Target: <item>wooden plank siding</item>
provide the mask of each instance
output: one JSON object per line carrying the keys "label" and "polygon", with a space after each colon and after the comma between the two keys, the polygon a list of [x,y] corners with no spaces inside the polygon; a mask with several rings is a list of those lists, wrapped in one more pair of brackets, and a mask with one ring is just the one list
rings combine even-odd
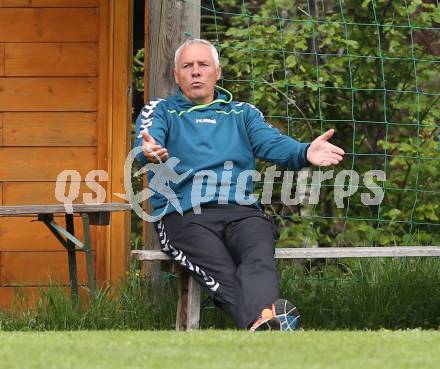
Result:
{"label": "wooden plank siding", "polygon": [[3,117],[4,115],[1,111],[0,113],[0,147],[3,146]]}
{"label": "wooden plank siding", "polygon": [[[0,205],[14,205],[59,203],[54,196],[55,180],[63,169],[76,169],[84,182],[85,175],[92,169],[105,169],[109,174],[109,182],[101,184],[107,189],[107,201],[121,201],[113,197],[112,192],[125,192],[123,185],[123,166],[130,143],[130,118],[131,32],[132,0],[0,0]],[[14,294],[11,285],[23,285],[26,293],[38,296],[36,285],[52,283],[68,285],[67,254],[57,240],[41,222],[30,222],[36,217],[0,217],[0,308],[10,308]],[[115,282],[125,277],[128,255],[129,213],[113,214],[110,227],[91,227],[91,234],[95,259],[95,273],[98,284],[106,281]],[[86,283],[84,256],[80,252],[78,269],[80,283]],[[75,217],[75,233],[82,240],[82,223],[80,217]],[[80,195],[94,192],[81,182]],[[64,218],[56,216],[57,223],[64,226]]]}
{"label": "wooden plank siding", "polygon": [[[51,181],[44,182],[4,182],[3,189],[3,205],[7,206],[20,205],[39,205],[50,204],[59,205],[60,203],[55,196],[55,191],[56,183]],[[72,202],[75,203],[83,203],[83,194],[91,193],[95,192],[88,187],[83,180],[79,185],[79,191],[78,198]],[[70,190],[72,184],[70,182],[66,184],[66,192]],[[99,183],[104,187],[106,183]]]}
{"label": "wooden plank siding", "polygon": [[71,7],[75,8],[80,7],[97,7],[99,4],[99,0],[0,0],[0,7],[14,7],[12,8],[23,7],[29,8],[36,7]]}
{"label": "wooden plank siding", "polygon": [[83,179],[90,170],[96,169],[96,148],[92,147],[79,148],[63,147],[29,147],[25,149],[20,147],[0,147],[0,179],[3,181],[55,181],[59,173],[66,169],[77,170]]}
{"label": "wooden plank siding", "polygon": [[97,111],[97,79],[93,77],[30,77],[23,78],[18,77],[2,77],[0,80],[0,111]]}
{"label": "wooden plank siding", "polygon": [[[13,217],[4,217],[0,218],[0,233],[1,235],[0,252],[9,251],[24,251],[28,252],[41,251],[55,251],[57,252],[65,250],[59,242],[49,231],[45,225],[41,222],[37,221],[35,216],[19,218]],[[83,240],[83,232],[82,221],[79,216],[74,216],[75,235],[78,239]],[[97,230],[94,226],[91,230],[92,249],[96,250],[96,236]],[[64,227],[65,225],[65,218],[62,216],[56,216],[54,219],[56,223]],[[21,229],[20,234],[15,230]]]}
{"label": "wooden plank siding", "polygon": [[97,8],[0,8],[0,42],[55,42],[98,41],[99,14]]}
{"label": "wooden plank siding", "polygon": [[[57,251],[36,251],[28,252],[26,251],[2,252],[2,257],[0,263],[1,282],[3,286],[30,286],[47,285],[49,283],[60,285],[67,285],[69,282],[69,277],[67,272],[68,262],[67,253],[62,250]],[[77,253],[78,281],[82,284],[87,283],[87,277],[85,259],[85,253]]]}
{"label": "wooden plank siding", "polygon": [[67,43],[55,42],[53,43],[8,43],[4,44],[4,76],[98,76],[98,42],[81,42]]}
{"label": "wooden plank siding", "polygon": [[3,142],[4,146],[91,146],[97,146],[97,116],[96,112],[7,112],[3,114],[3,125],[0,112],[0,133],[3,126],[3,130],[4,138]]}
{"label": "wooden plank siding", "polygon": [[5,45],[2,43],[0,43],[0,77],[4,76],[5,70]]}

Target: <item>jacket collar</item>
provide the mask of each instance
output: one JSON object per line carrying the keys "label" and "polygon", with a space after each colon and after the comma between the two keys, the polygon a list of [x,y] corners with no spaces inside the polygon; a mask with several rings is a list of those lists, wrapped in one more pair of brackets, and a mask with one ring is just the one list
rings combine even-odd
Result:
{"label": "jacket collar", "polygon": [[227,90],[219,86],[215,86],[214,96],[214,100],[207,104],[201,104],[199,105],[189,100],[183,95],[182,91],[178,88],[176,93],[174,96],[174,101],[177,106],[179,113],[185,112],[188,113],[195,110],[206,110],[217,109],[221,108],[221,104],[229,104],[232,100],[232,94]]}

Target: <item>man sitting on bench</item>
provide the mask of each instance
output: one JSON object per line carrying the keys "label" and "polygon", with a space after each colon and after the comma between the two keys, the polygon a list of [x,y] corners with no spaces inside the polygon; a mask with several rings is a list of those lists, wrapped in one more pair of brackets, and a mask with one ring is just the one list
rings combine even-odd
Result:
{"label": "man sitting on bench", "polygon": [[[229,313],[239,328],[253,331],[266,329],[297,330],[300,325],[299,313],[292,303],[279,297],[278,279],[274,256],[274,248],[278,235],[277,227],[252,199],[253,185],[250,173],[255,170],[255,157],[265,159],[293,170],[298,170],[311,164],[322,166],[337,164],[343,159],[344,151],[328,142],[335,131],[329,130],[309,144],[299,142],[284,135],[267,123],[259,110],[250,104],[233,100],[229,91],[215,85],[221,76],[221,68],[216,48],[206,40],[194,39],[186,41],[176,50],[174,76],[179,88],[174,96],[149,102],[142,110],[136,122],[136,147],[143,147],[137,158],[141,164],[154,163],[165,165],[168,158],[173,158],[173,163],[161,173],[173,172],[178,180],[162,178],[169,186],[166,197],[159,191],[153,192],[150,200],[158,219],[155,223],[162,249],[190,271],[193,277],[208,290],[217,305]],[[150,183],[155,173],[148,172]],[[179,206],[172,206],[178,200]]]}

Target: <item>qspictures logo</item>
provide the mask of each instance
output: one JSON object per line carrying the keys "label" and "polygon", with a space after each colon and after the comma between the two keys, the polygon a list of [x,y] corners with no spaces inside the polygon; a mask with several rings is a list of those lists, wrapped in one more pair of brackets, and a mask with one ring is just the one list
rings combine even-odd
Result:
{"label": "qspictures logo", "polygon": [[[190,190],[186,193],[190,198],[191,207],[196,214],[201,214],[201,204],[216,201],[221,204],[226,204],[231,201],[241,205],[251,205],[258,202],[264,205],[272,203],[274,191],[274,184],[281,182],[281,202],[286,205],[313,205],[319,202],[321,188],[326,181],[333,181],[333,195],[335,203],[338,208],[344,208],[344,200],[352,196],[362,187],[361,202],[367,206],[379,205],[384,197],[383,187],[377,182],[384,182],[386,178],[385,172],[381,170],[370,170],[361,175],[353,170],[341,170],[335,175],[334,170],[322,171],[323,170],[281,171],[277,170],[275,165],[269,167],[262,173],[255,170],[244,170],[233,176],[234,163],[230,161],[224,162],[223,169],[220,173],[210,170],[195,171],[191,169],[179,174],[175,167],[180,163],[180,158],[170,157],[163,163],[158,156],[157,163],[149,163],[134,173],[133,177],[137,177],[150,172],[150,184],[138,193],[134,193],[132,181],[132,170],[136,156],[143,151],[139,146],[129,151],[124,166],[124,194],[114,193],[114,195],[129,202],[137,215],[147,222],[158,222],[166,213],[171,205],[178,213],[183,214],[181,194],[177,194],[174,189],[180,183],[185,180],[191,179]],[[72,213],[72,204],[79,196],[81,180],[81,174],[75,170],[65,170],[58,174],[55,191],[55,198],[64,204],[66,211]],[[82,202],[89,204],[99,204],[105,202],[106,196],[106,190],[99,182],[108,181],[108,173],[102,170],[92,170],[86,176],[84,182],[91,191],[82,194]],[[165,205],[160,207],[158,213],[148,214],[142,207],[143,202],[155,196],[165,200]],[[262,191],[260,195],[247,193],[249,181],[256,182],[262,182]],[[292,187],[296,176],[296,188]]]}

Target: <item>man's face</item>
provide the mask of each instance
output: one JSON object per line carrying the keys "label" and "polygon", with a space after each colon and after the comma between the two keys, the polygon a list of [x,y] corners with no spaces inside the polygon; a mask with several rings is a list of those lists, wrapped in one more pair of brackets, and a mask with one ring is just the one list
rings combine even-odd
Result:
{"label": "man's face", "polygon": [[216,66],[209,46],[202,44],[193,44],[183,48],[178,58],[174,71],[175,80],[186,97],[193,102],[199,104],[206,104],[213,101],[215,84],[221,75],[221,70],[220,66]]}

